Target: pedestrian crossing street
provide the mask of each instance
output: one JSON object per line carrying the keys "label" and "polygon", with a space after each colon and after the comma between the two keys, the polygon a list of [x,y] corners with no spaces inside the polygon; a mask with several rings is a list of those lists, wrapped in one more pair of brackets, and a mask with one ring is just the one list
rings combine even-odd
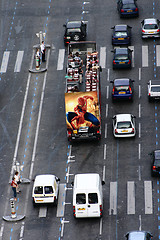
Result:
{"label": "pedestrian crossing street", "polygon": [[[126,193],[124,196],[124,200],[126,197],[126,212],[128,215],[139,214],[138,209],[136,209],[136,203],[140,205],[141,204],[143,204],[142,210],[141,214],[153,214],[153,198],[152,181],[144,181],[143,185],[144,192],[139,194],[138,193],[138,189],[136,192],[136,183],[133,181],[128,181],[126,185]],[[117,215],[117,204],[118,206],[121,202],[120,195],[118,195],[118,191],[121,192],[121,189],[118,189],[118,183],[116,182],[110,182],[109,204],[109,215]],[[144,199],[143,202],[142,201],[141,203],[142,199]]]}
{"label": "pedestrian crossing street", "polygon": [[[24,51],[18,51],[16,56],[12,54],[11,55],[11,51],[4,51],[3,54],[2,59],[0,59],[1,63],[0,72],[1,74],[6,73],[9,66],[10,65],[12,66],[13,70],[10,67],[10,70],[16,73],[20,72],[23,62],[24,55]],[[142,66],[139,67],[149,67],[149,47],[148,45],[142,45],[141,48],[141,52]],[[65,49],[59,49],[58,53],[57,66],[57,71],[60,71],[64,69]],[[100,65],[102,68],[106,68],[106,62],[107,52],[107,48],[105,47],[100,47]],[[154,52],[154,55],[156,56],[150,56],[150,57],[155,58],[155,64],[158,68],[160,65],[160,45],[156,45]],[[133,62],[132,67],[134,67],[135,55],[136,51],[139,52],[139,49],[137,49],[133,46],[129,46],[129,48],[133,50],[132,54]],[[14,69],[13,66],[13,62],[14,64]]]}

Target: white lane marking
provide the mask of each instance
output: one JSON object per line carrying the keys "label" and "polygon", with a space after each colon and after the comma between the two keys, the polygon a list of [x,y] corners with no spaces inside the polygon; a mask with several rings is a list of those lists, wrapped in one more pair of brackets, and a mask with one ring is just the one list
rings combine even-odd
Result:
{"label": "white lane marking", "polygon": [[105,178],[106,168],[107,167],[103,166],[103,178],[102,178],[105,183]]}
{"label": "white lane marking", "polygon": [[106,62],[106,47],[100,47],[100,66],[103,68],[105,68]]}
{"label": "white lane marking", "polygon": [[139,84],[139,99],[141,96],[141,86]]}
{"label": "white lane marking", "polygon": [[110,69],[108,69],[107,72],[107,81],[111,80],[110,79]]}
{"label": "white lane marking", "polygon": [[26,223],[22,222],[22,224],[20,234],[20,238],[22,238],[24,234],[24,224]]}
{"label": "white lane marking", "polygon": [[141,79],[141,68],[139,68],[139,82]]}
{"label": "white lane marking", "polygon": [[0,231],[0,239],[2,239],[4,228],[4,223],[2,223]]}
{"label": "white lane marking", "polygon": [[104,159],[106,159],[106,144],[104,144]]}
{"label": "white lane marking", "polygon": [[2,61],[0,72],[3,73],[5,73],[7,69],[9,59],[10,51],[4,51]]}
{"label": "white lane marking", "polygon": [[142,67],[148,67],[148,46],[142,46]]}
{"label": "white lane marking", "polygon": [[110,204],[109,211],[109,215],[113,215],[111,214],[116,215],[117,213],[117,182],[110,182]]}
{"label": "white lane marking", "polygon": [[103,221],[102,223],[102,218],[100,218],[100,229],[99,234],[101,237],[102,233],[102,225]]}
{"label": "white lane marking", "polygon": [[109,95],[109,86],[107,86],[106,90],[107,88],[106,95],[106,99],[108,99]]}
{"label": "white lane marking", "polygon": [[139,159],[141,159],[141,144],[139,142],[139,150],[138,148],[139,155]]}
{"label": "white lane marking", "polygon": [[23,59],[24,51],[18,51],[15,65],[14,72],[20,72],[21,68],[22,61]]}
{"label": "white lane marking", "polygon": [[160,66],[160,45],[156,45],[156,66]]}
{"label": "white lane marking", "polygon": [[153,213],[153,209],[152,196],[152,182],[150,181],[144,181],[144,189],[145,205],[145,214],[151,214]]}
{"label": "white lane marking", "polygon": [[59,49],[58,61],[57,66],[57,70],[63,70],[64,60],[65,53],[65,49]]}
{"label": "white lane marking", "polygon": [[132,67],[134,67],[135,66],[134,61],[134,46],[133,46],[128,47],[132,50]]}
{"label": "white lane marking", "polygon": [[41,206],[39,209],[39,218],[45,217],[44,218],[47,216],[47,207],[45,206]]}
{"label": "white lane marking", "polygon": [[105,125],[105,138],[107,138],[107,122]]}
{"label": "white lane marking", "polygon": [[141,123],[139,123],[139,138],[141,138]]}
{"label": "white lane marking", "polygon": [[106,104],[106,118],[108,115],[108,104]]}
{"label": "white lane marking", "polygon": [[142,227],[141,221],[142,223],[141,219],[141,215],[139,215],[139,223],[140,221],[139,231],[141,231]]}
{"label": "white lane marking", "polygon": [[139,119],[141,116],[141,104],[139,104]]}
{"label": "white lane marking", "polygon": [[139,165],[138,175],[139,173],[139,181],[141,181],[141,167]]}
{"label": "white lane marking", "polygon": [[127,214],[135,214],[135,186],[133,181],[128,181],[127,184]]}
{"label": "white lane marking", "polygon": [[56,216],[59,217],[63,217],[64,215],[65,202],[66,192],[66,184],[62,183],[64,184],[59,184],[59,190],[58,201],[57,208],[57,212]]}

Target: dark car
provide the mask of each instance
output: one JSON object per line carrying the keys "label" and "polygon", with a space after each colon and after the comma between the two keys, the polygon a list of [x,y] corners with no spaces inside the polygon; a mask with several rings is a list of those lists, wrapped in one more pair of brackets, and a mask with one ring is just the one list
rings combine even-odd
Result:
{"label": "dark car", "polygon": [[114,53],[113,62],[113,69],[131,68],[132,64],[132,51],[134,51],[128,48],[115,48],[112,52]]}
{"label": "dark car", "polygon": [[125,236],[127,240],[151,240],[153,236],[150,232],[146,231],[130,231],[132,232],[128,232]]}
{"label": "dark car", "polygon": [[133,83],[135,81],[127,78],[122,78],[120,79],[116,79],[113,81],[109,81],[113,84],[112,93],[112,99],[113,101],[118,100],[124,100],[126,99],[133,100],[133,94],[134,90]]}
{"label": "dark car", "polygon": [[132,27],[122,24],[124,25],[117,25],[113,27],[112,26],[113,31],[112,38],[112,45],[130,45],[131,43],[131,29]]}
{"label": "dark car", "polygon": [[87,25],[84,21],[70,21],[63,25],[65,27],[64,40],[64,44],[66,45],[70,43],[70,41],[82,41],[86,40],[86,35],[87,35],[86,31]]}
{"label": "dark car", "polygon": [[151,153],[149,154],[152,156],[153,160],[151,170],[151,175],[153,176],[160,175],[160,150],[156,150]]}
{"label": "dark car", "polygon": [[137,17],[139,14],[138,5],[137,7],[136,0],[118,0],[117,3],[117,9],[120,15],[120,17]]}

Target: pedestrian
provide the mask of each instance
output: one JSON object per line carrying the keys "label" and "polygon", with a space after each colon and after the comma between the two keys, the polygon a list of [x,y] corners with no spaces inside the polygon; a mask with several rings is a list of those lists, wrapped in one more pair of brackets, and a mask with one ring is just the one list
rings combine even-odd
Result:
{"label": "pedestrian", "polygon": [[12,178],[12,183],[11,184],[14,195],[14,200],[17,201],[17,194],[16,190],[17,184],[15,181],[15,177]]}
{"label": "pedestrian", "polygon": [[42,58],[42,62],[45,62],[45,50],[46,52],[44,41],[42,41],[41,48]]}
{"label": "pedestrian", "polygon": [[39,63],[39,67],[40,65],[40,51],[37,47],[36,52],[36,61],[38,58]]}
{"label": "pedestrian", "polygon": [[21,192],[20,187],[20,182],[21,184],[19,173],[20,172],[16,171],[14,176],[16,184],[17,184],[16,191],[17,193]]}

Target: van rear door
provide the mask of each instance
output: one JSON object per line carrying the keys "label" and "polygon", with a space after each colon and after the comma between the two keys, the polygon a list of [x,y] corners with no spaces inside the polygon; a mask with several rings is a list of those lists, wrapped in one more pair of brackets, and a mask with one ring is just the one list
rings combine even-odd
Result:
{"label": "van rear door", "polygon": [[100,217],[100,205],[98,201],[98,194],[96,193],[88,193],[88,205],[87,203],[88,207],[87,205],[88,209],[88,217]]}
{"label": "van rear door", "polygon": [[85,193],[77,193],[76,196],[76,210],[75,208],[76,217],[87,217],[87,204],[88,206],[87,202],[86,195]]}

